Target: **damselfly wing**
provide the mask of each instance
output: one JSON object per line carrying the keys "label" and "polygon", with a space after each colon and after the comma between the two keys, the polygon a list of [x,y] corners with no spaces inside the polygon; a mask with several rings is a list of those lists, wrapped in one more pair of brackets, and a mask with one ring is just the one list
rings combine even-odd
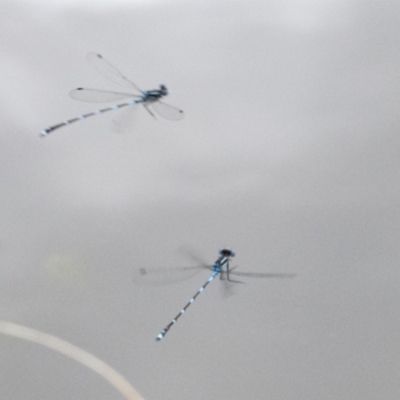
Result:
{"label": "damselfly wing", "polygon": [[89,53],[87,56],[89,63],[101,74],[112,82],[135,90],[140,93],[120,92],[86,88],[78,88],[70,92],[70,96],[74,99],[81,101],[98,103],[107,102],[112,102],[129,99],[127,102],[114,105],[93,111],[48,127],[41,132],[41,136],[46,136],[53,131],[62,127],[81,120],[110,111],[140,104],[155,118],[153,111],[162,117],[171,120],[181,120],[184,116],[184,111],[163,102],[159,103],[162,98],[168,95],[168,91],[165,85],[160,85],[159,89],[155,89],[146,91],[141,90],[138,86],[122,74],[119,70],[98,53]]}
{"label": "damselfly wing", "polygon": [[160,341],[177,321],[186,311],[189,307],[213,280],[219,275],[222,280],[231,283],[245,283],[231,278],[233,276],[251,278],[292,278],[297,274],[287,273],[274,273],[246,272],[236,271],[236,268],[229,265],[231,258],[235,256],[234,252],[228,249],[220,249],[220,257],[211,265],[203,264],[193,267],[188,267],[161,269],[149,269],[142,267],[139,270],[140,275],[144,278],[156,275],[160,273],[165,275],[171,272],[181,272],[192,271],[195,273],[202,270],[211,270],[211,275],[205,283],[181,310],[177,316],[160,332],[156,338],[156,341]]}

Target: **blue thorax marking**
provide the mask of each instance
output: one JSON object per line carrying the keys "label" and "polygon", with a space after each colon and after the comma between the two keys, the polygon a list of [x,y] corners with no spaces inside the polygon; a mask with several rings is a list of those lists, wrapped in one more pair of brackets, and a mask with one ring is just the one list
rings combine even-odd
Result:
{"label": "blue thorax marking", "polygon": [[224,256],[222,256],[218,258],[213,265],[213,271],[221,273],[223,269],[223,267],[228,261],[228,257]]}
{"label": "blue thorax marking", "polygon": [[151,91],[147,91],[143,92],[142,99],[144,101],[155,101],[163,97],[163,95],[160,90],[149,90]]}

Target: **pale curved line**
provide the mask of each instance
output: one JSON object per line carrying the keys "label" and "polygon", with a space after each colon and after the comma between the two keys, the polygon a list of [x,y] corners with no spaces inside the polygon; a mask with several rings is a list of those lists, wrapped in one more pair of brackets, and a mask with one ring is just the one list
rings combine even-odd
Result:
{"label": "pale curved line", "polygon": [[144,400],[143,398],[129,382],[120,374],[98,358],[87,352],[63,340],[51,335],[36,330],[12,323],[4,321],[0,321],[0,333],[36,343],[63,354],[87,367],[97,373],[112,385],[116,389],[120,392],[125,399],[130,400]]}

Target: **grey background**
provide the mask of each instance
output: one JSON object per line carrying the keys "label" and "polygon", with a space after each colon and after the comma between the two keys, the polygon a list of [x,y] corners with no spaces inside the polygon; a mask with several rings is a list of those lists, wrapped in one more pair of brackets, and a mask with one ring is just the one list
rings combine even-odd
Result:
{"label": "grey background", "polygon": [[[399,40],[400,4],[394,1],[190,1],[108,2],[42,2],[2,1],[0,7],[1,131],[0,318],[56,335],[98,356],[125,376],[146,399],[364,399],[397,399],[400,390],[399,301],[398,243],[399,237]],[[0,335],[0,399],[117,399],[119,395],[96,375],[72,361],[39,346]],[[38,133],[46,126],[97,108],[68,98],[68,91],[79,86],[119,90],[90,67],[84,56],[92,50],[101,53],[141,87],[152,88],[163,82],[171,89],[168,102],[186,110],[184,121],[153,120],[139,109],[128,134],[113,134],[111,113],[60,129],[42,140]],[[206,271],[170,286],[133,282],[137,268],[195,265],[178,248],[189,245],[211,263],[224,245],[238,252],[234,262],[242,271],[298,273],[294,280],[247,280],[228,298],[221,297],[219,281],[213,283],[159,344],[153,339],[209,277]]]}

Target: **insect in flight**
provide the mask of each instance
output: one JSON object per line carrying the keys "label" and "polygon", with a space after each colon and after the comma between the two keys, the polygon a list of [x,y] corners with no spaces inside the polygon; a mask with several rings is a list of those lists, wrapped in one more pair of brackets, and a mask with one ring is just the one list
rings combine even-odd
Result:
{"label": "insect in flight", "polygon": [[183,118],[184,114],[182,110],[165,103],[161,99],[169,94],[166,86],[162,84],[156,89],[145,91],[141,90],[137,85],[127,78],[116,68],[99,54],[90,52],[87,56],[89,63],[102,75],[116,84],[134,89],[140,93],[140,94],[102,90],[98,89],[78,88],[70,92],[70,96],[74,99],[87,102],[113,102],[125,99],[130,99],[124,103],[120,103],[106,108],[96,110],[62,122],[46,128],[41,132],[41,136],[46,136],[53,131],[67,125],[108,111],[117,110],[121,108],[138,104],[142,104],[152,117],[156,118],[154,112],[163,117],[170,120],[179,120]]}
{"label": "insect in flight", "polygon": [[[212,274],[206,282],[189,301],[181,310],[177,316],[160,332],[156,338],[156,341],[161,341],[170,329],[186,311],[188,308],[205,289],[209,283],[211,283],[219,274],[222,281],[226,278],[226,281],[237,283],[245,283],[243,282],[231,279],[231,276],[259,278],[290,278],[295,276],[295,274],[281,273],[258,273],[234,271],[235,267],[231,268],[229,262],[235,256],[235,252],[225,248],[219,251],[220,257],[211,265],[207,265],[203,263],[200,267],[198,266],[193,268],[189,267],[183,267],[184,270],[200,268],[205,268],[211,270]],[[153,271],[142,268],[139,270],[141,275],[148,275]]]}

